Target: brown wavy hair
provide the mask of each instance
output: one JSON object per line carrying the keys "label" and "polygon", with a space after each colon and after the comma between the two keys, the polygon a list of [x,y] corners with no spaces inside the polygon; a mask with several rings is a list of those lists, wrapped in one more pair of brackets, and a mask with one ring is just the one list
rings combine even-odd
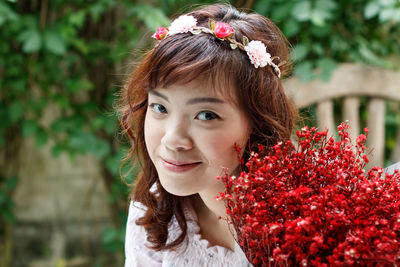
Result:
{"label": "brown wavy hair", "polygon": [[[229,93],[234,94],[238,105],[246,114],[252,130],[247,148],[245,152],[245,157],[256,143],[270,146],[281,140],[289,140],[296,115],[296,110],[285,94],[281,81],[271,67],[255,68],[244,51],[237,49],[232,51],[228,42],[219,40],[214,35],[202,33],[195,36],[189,32],[166,37],[147,53],[131,74],[121,96],[121,122],[124,132],[129,136],[132,145],[127,157],[133,160],[138,160],[141,166],[141,172],[137,178],[131,196],[132,200],[142,203],[147,209],[143,217],[137,219],[136,224],[144,227],[147,233],[148,240],[156,251],[176,248],[185,238],[187,231],[187,226],[182,206],[182,201],[191,197],[181,197],[170,194],[160,184],[155,167],[149,157],[144,140],[144,122],[147,106],[148,92],[158,87],[166,88],[175,83],[185,84],[197,79],[211,79],[214,85],[220,84]],[[287,75],[291,69],[288,52],[288,42],[276,25],[268,19],[258,14],[248,14],[240,12],[231,6],[223,4],[215,4],[206,6],[188,13],[197,19],[197,25],[207,27],[210,19],[227,23],[233,28],[235,33],[234,38],[239,42],[245,35],[250,40],[258,40],[264,43],[271,56],[275,56],[274,63],[279,64],[283,76]],[[168,231],[168,224],[174,215],[182,231],[177,240],[167,243]],[[157,187],[155,192],[149,191],[154,183]],[[227,84],[235,84],[234,88],[229,88]]]}

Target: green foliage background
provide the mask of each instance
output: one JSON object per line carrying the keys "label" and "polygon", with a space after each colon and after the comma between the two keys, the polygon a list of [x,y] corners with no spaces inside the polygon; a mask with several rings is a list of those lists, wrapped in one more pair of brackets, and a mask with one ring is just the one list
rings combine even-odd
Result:
{"label": "green foliage background", "polygon": [[[102,171],[110,197],[109,201],[113,216],[114,227],[104,231],[103,246],[105,252],[123,254],[126,197],[128,190],[120,181],[119,168],[127,143],[118,138],[118,118],[113,106],[131,64],[140,53],[151,46],[150,34],[160,25],[169,26],[169,17],[187,10],[193,2],[182,0],[158,0],[148,1],[108,0],[9,0],[0,2],[0,150],[15,152],[22,139],[35,138],[38,149],[53,139],[52,150],[54,157],[67,152],[72,158],[79,154],[93,154],[102,162]],[[252,1],[240,0],[230,2],[236,6],[254,10],[272,19],[283,31],[293,46],[292,56],[296,64],[294,74],[306,81],[315,78],[327,80],[338,62],[362,62],[390,68],[398,68],[400,64],[400,2],[396,0],[256,0]],[[2,169],[0,175],[0,243],[7,238],[6,227],[15,223],[13,212],[13,196],[19,178]],[[48,106],[57,107],[60,112],[54,115],[49,125],[43,123],[43,113]],[[388,123],[389,132],[396,127],[396,118],[392,118]]]}

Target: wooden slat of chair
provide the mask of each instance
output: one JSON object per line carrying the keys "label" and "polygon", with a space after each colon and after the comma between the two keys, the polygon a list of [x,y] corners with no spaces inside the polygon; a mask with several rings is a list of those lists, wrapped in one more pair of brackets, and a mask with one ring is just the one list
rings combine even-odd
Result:
{"label": "wooden slat of chair", "polygon": [[343,105],[343,121],[348,121],[351,128],[350,129],[350,136],[353,143],[354,144],[355,144],[357,136],[359,135],[360,131],[360,121],[359,117],[360,115],[359,113],[360,101],[359,97],[351,96],[344,98]]}
{"label": "wooden slat of chair", "polygon": [[383,166],[384,161],[385,141],[385,100],[381,98],[373,98],[369,101],[368,108],[368,127],[370,130],[367,140],[367,148],[372,149],[372,155],[370,158],[370,162],[367,167],[378,166]]}
{"label": "wooden slat of chair", "polygon": [[398,126],[397,130],[397,134],[395,144],[396,144],[391,156],[391,161],[394,162],[400,162],[400,126]]}
{"label": "wooden slat of chair", "polygon": [[327,101],[322,101],[318,103],[317,104],[317,121],[318,127],[320,131],[324,131],[328,128],[328,136],[332,135],[334,132],[335,127],[334,122],[333,102],[329,100],[325,100]]}

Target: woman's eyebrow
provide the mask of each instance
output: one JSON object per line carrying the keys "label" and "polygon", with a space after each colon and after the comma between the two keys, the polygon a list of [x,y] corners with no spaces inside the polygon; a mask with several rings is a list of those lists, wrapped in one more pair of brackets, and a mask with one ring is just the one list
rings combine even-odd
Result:
{"label": "woman's eyebrow", "polygon": [[[210,97],[195,97],[197,98],[192,98],[187,101],[186,104],[187,105],[202,103],[218,103],[222,104],[225,103],[224,101],[218,98]],[[153,90],[152,90],[148,93],[157,96],[169,102],[169,100],[167,96],[157,91]]]}
{"label": "woman's eyebrow", "polygon": [[186,105],[202,103],[208,102],[206,103],[221,103],[221,104],[225,103],[224,101],[218,98],[208,97],[196,97],[198,98],[193,98],[188,100],[186,103]]}
{"label": "woman's eyebrow", "polygon": [[168,102],[169,102],[169,100],[167,96],[158,92],[154,90],[150,90],[152,91],[148,91],[150,92],[148,93],[159,97],[162,98]]}

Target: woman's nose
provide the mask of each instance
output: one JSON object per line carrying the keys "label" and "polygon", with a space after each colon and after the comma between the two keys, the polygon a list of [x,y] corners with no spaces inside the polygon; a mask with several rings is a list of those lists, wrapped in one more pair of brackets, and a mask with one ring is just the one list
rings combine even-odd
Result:
{"label": "woman's nose", "polygon": [[177,151],[188,150],[192,148],[193,144],[192,140],[188,131],[188,123],[187,123],[183,120],[176,120],[178,121],[168,123],[166,127],[164,135],[161,140],[161,143],[170,150],[175,151]]}

